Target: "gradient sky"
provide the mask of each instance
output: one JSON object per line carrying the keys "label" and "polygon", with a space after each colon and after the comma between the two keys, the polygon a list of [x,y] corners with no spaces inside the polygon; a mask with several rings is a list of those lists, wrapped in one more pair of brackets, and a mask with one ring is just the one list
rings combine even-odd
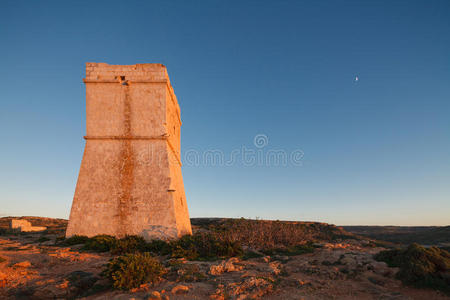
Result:
{"label": "gradient sky", "polygon": [[82,82],[86,62],[105,62],[113,64],[162,63],[166,65],[181,108],[182,125],[182,152],[220,150],[227,156],[234,149],[255,149],[254,137],[259,134],[267,135],[269,143],[262,150],[303,151],[302,165],[280,166],[268,164],[248,166],[238,162],[228,166],[207,164],[183,165],[183,175],[191,217],[212,216],[321,221],[337,224],[450,225],[450,1],[210,1],[2,1],[0,12],[0,141],[0,215],[33,215],[68,218],[84,146],[85,122],[85,88]]}

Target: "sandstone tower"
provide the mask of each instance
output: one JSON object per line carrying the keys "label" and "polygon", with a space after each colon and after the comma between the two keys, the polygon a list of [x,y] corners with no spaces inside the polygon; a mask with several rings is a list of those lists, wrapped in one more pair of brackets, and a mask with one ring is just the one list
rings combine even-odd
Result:
{"label": "sandstone tower", "polygon": [[86,87],[86,143],[70,215],[66,236],[79,235],[93,236],[100,234],[107,234],[119,237],[126,235],[140,235],[148,240],[154,238],[172,238],[192,233],[182,177],[180,155],[180,109],[165,67],[161,64],[111,65],[103,63],[87,63],[85,83]]}

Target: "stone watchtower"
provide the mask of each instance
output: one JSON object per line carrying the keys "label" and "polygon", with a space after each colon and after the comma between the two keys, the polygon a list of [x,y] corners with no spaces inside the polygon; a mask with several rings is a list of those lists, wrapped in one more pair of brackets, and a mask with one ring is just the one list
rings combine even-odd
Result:
{"label": "stone watchtower", "polygon": [[119,237],[127,235],[140,235],[148,240],[154,238],[173,238],[192,233],[182,177],[180,155],[180,109],[167,73],[166,67],[160,64],[110,65],[103,63],[86,63],[86,89],[86,143],[70,215],[66,236],[79,235],[93,236],[100,234],[107,234]]}

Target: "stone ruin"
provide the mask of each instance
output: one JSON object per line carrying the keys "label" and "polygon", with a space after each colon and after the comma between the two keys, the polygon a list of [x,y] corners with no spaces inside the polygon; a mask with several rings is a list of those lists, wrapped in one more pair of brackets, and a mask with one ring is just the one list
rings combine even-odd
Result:
{"label": "stone ruin", "polygon": [[166,67],[160,64],[110,65],[103,63],[86,63],[86,89],[86,142],[71,210],[66,236],[80,235],[91,236],[105,234],[121,237],[128,235],[141,235],[147,240],[156,238],[169,239],[192,233],[181,170],[180,149],[180,109],[168,76]]}
{"label": "stone ruin", "polygon": [[10,230],[14,231],[25,232],[37,232],[44,231],[48,228],[44,226],[32,226],[32,225],[29,221],[21,219],[11,219],[10,224]]}

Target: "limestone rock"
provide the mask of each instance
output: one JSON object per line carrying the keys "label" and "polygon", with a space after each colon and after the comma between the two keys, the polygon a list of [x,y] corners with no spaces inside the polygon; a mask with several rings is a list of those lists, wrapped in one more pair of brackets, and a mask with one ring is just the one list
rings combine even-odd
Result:
{"label": "limestone rock", "polygon": [[270,264],[269,262],[269,267],[271,271],[274,275],[279,275],[281,272],[280,263],[278,262],[271,262]]}
{"label": "limestone rock", "polygon": [[24,261],[17,263],[12,266],[14,268],[27,268],[31,267],[31,262],[27,261]]}
{"label": "limestone rock", "polygon": [[209,273],[212,275],[219,275],[225,272],[228,272],[241,271],[244,267],[234,264],[239,262],[239,258],[233,257],[226,261],[222,261],[220,264],[216,265],[211,265]]}
{"label": "limestone rock", "polygon": [[152,292],[147,296],[147,300],[158,300],[162,299],[161,296],[161,295],[158,291],[154,291]]}
{"label": "limestone rock", "polygon": [[273,291],[273,283],[269,280],[265,278],[250,277],[241,282],[233,282],[225,286],[223,285],[219,285],[217,291],[209,298],[214,299],[223,299],[228,296],[230,296],[234,299],[259,299],[264,295],[269,293]]}
{"label": "limestone rock", "polygon": [[171,291],[172,294],[183,294],[188,292],[189,291],[189,287],[184,285],[178,285],[174,287],[173,287]]}
{"label": "limestone rock", "polygon": [[262,261],[267,263],[270,262],[271,258],[270,256],[264,256],[263,258],[262,256]]}

